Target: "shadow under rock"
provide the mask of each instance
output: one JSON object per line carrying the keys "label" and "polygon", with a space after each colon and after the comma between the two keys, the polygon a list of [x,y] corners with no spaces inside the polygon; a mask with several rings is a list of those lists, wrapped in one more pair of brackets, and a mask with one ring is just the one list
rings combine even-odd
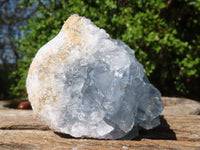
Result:
{"label": "shadow under rock", "polygon": [[62,138],[75,139],[89,139],[102,140],[107,140],[105,139],[100,139],[83,136],[84,137],[74,137],[68,134],[58,132],[54,132],[55,134]]}
{"label": "shadow under rock", "polygon": [[[160,120],[161,124],[153,129],[149,130],[141,129],[139,131],[139,136],[131,140],[137,140],[139,141],[143,139],[148,139],[165,140],[177,140],[176,135],[174,131],[170,129],[170,125],[169,125],[164,117],[165,116],[160,116]],[[96,138],[92,138],[86,137],[79,138],[75,138],[68,134],[66,134],[58,132],[54,132],[54,133],[62,138],[66,138],[79,139],[84,139],[82,138],[89,139],[94,139]],[[101,139],[96,139],[97,140],[103,140]]]}
{"label": "shadow under rock", "polygon": [[161,124],[153,129],[149,130],[147,130],[141,129],[139,132],[139,136],[133,139],[134,140],[150,139],[163,140],[177,140],[175,132],[171,129],[170,130],[170,125],[168,124],[166,118],[165,120],[164,116],[160,116],[160,120]]}
{"label": "shadow under rock", "polygon": [[58,132],[54,132],[54,133],[62,138],[74,138],[75,140],[75,138],[68,134]]}

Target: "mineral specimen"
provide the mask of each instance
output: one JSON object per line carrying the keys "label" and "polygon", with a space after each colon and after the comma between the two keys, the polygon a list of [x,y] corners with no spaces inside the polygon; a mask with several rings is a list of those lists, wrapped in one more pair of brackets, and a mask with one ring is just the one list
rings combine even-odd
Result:
{"label": "mineral specimen", "polygon": [[133,51],[120,40],[111,39],[109,35],[104,30],[97,27],[88,19],[72,14],[64,24],[58,35],[42,47],[37,53],[30,67],[27,79],[27,88],[28,96],[33,108],[34,112],[38,116],[44,121],[55,131],[68,134],[75,137],[87,137],[103,139],[131,139],[138,135],[138,126],[149,129],[159,125],[159,115],[163,109],[163,105],[160,99],[160,92],[148,81],[143,67],[136,59]]}

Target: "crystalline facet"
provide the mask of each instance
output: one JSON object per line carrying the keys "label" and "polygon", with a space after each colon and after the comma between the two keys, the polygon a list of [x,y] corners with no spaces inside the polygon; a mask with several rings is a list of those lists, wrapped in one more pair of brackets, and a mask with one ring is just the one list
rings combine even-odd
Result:
{"label": "crystalline facet", "polygon": [[30,67],[27,79],[27,90],[34,112],[54,130],[58,132],[69,134],[75,137],[88,137],[104,139],[131,139],[137,135],[138,131],[138,126],[149,129],[159,125],[159,115],[163,109],[163,105],[160,99],[160,92],[154,86],[149,83],[142,66],[136,59],[133,51],[121,41],[110,38],[108,34],[104,30],[97,27],[89,20],[83,17],[76,15],[72,15],[65,23],[57,36],[42,47],[36,55]]}

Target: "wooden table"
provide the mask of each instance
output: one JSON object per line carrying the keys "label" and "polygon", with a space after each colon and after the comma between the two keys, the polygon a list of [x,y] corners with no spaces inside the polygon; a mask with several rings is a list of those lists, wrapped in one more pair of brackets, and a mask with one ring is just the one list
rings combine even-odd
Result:
{"label": "wooden table", "polygon": [[167,149],[174,150],[172,149],[191,150],[200,150],[200,115],[191,115],[183,114],[185,115],[176,114],[172,115],[167,113],[160,115],[161,125],[151,130],[141,130],[139,135],[136,139],[132,140],[107,140],[85,139],[76,139],[69,136],[64,135],[55,133],[46,126],[46,125],[35,118],[32,110],[19,110],[11,108],[5,106],[9,103],[6,101],[0,101],[0,150],[5,150],[9,149],[16,150],[16,149],[25,150],[33,149],[38,150],[43,149],[62,150],[60,149],[66,150],[70,149],[75,150],[106,150],[108,149],[115,150],[119,149],[124,150],[133,150],[131,149],[140,150],[160,150]]}

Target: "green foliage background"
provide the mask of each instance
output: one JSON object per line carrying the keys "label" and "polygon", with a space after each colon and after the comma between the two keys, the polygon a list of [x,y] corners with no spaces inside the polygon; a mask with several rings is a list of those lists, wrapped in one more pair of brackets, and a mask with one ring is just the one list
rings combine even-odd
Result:
{"label": "green foliage background", "polygon": [[98,27],[103,28],[109,33],[112,38],[120,39],[135,51],[137,59],[142,63],[151,82],[160,90],[163,95],[183,96],[187,96],[196,98],[200,98],[199,89],[200,91],[200,66],[200,0],[123,0],[52,0],[44,1],[22,0],[20,4],[24,7],[35,5],[37,10],[36,15],[30,19],[28,25],[23,28],[24,33],[24,37],[16,41],[18,44],[18,49],[21,55],[21,58],[18,62],[18,70],[12,73],[11,77],[16,79],[16,84],[13,84],[11,88],[11,94],[17,97],[21,97],[26,96],[25,87],[25,83],[28,69],[32,60],[39,48],[54,37],[60,30],[64,22],[70,15],[75,13],[88,18],[92,20]]}

